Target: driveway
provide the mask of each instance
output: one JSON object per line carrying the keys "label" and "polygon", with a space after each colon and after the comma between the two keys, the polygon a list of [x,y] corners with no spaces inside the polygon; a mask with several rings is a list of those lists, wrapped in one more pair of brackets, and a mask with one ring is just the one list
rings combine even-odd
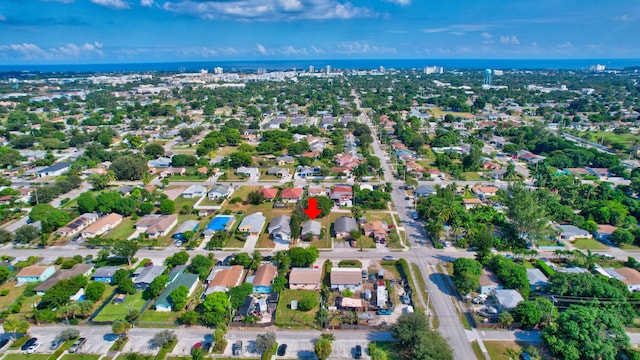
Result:
{"label": "driveway", "polygon": [[249,235],[246,240],[245,245],[244,243],[243,250],[246,252],[253,252],[254,248],[255,249],[259,236],[257,235]]}

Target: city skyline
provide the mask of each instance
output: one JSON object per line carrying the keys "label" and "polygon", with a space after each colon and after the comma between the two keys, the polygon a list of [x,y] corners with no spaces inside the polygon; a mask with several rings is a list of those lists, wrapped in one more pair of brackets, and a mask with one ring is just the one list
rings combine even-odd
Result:
{"label": "city skyline", "polygon": [[102,63],[219,60],[381,59],[462,59],[523,59],[640,58],[640,43],[634,36],[640,29],[640,7],[613,3],[604,7],[596,0],[555,2],[547,0],[531,3],[488,1],[481,4],[468,0],[458,1],[454,6],[447,2],[430,3],[414,0],[343,1],[339,0],[236,0],[216,1],[172,0],[22,0],[19,7],[14,2],[0,1],[0,27],[4,35],[0,41],[0,64]]}

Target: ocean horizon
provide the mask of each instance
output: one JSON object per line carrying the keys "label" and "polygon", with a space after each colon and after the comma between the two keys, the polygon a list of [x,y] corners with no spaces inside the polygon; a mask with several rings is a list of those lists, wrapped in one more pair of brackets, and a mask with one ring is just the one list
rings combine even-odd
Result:
{"label": "ocean horizon", "polygon": [[221,67],[226,72],[252,72],[258,69],[264,69],[268,71],[287,70],[307,70],[312,65],[316,71],[323,71],[328,65],[334,70],[365,70],[378,69],[382,66],[387,69],[408,69],[415,68],[419,69],[429,66],[442,66],[445,70],[460,69],[541,70],[586,70],[592,65],[600,64],[605,65],[606,69],[621,69],[633,66],[640,66],[640,59],[334,59],[314,60],[273,60],[205,61],[122,63],[92,64],[0,64],[0,72],[36,72],[45,73],[68,72],[88,73],[103,72],[154,72],[158,71],[175,72],[192,72],[204,69],[211,71],[216,67]]}

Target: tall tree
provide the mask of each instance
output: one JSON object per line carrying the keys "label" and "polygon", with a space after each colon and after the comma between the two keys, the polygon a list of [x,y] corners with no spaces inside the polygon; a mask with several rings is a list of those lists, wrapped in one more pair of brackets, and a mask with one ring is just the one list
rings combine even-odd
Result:
{"label": "tall tree", "polygon": [[539,202],[535,192],[526,188],[522,182],[514,182],[509,185],[504,193],[500,194],[500,199],[507,208],[506,216],[510,219],[519,239],[523,240],[527,239],[530,240],[544,237],[549,232],[548,221],[545,208]]}
{"label": "tall tree", "polygon": [[129,266],[131,266],[131,261],[137,252],[139,247],[137,243],[133,241],[129,240],[119,240],[114,243],[111,250],[112,254],[119,257],[126,258]]}

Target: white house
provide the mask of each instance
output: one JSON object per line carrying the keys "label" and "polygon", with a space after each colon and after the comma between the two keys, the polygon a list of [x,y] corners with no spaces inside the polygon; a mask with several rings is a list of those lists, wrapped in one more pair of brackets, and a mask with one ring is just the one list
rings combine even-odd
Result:
{"label": "white house", "polygon": [[347,289],[354,291],[360,291],[362,288],[362,274],[360,268],[332,268],[330,275],[331,285],[331,289],[338,289],[339,291],[343,291]]}
{"label": "white house", "polygon": [[59,162],[43,169],[37,172],[38,177],[54,177],[59,176],[67,172],[71,169],[71,162]]}
{"label": "white house", "polygon": [[205,186],[197,185],[191,185],[182,192],[181,196],[184,198],[198,198],[203,196],[207,193],[207,189]]}

